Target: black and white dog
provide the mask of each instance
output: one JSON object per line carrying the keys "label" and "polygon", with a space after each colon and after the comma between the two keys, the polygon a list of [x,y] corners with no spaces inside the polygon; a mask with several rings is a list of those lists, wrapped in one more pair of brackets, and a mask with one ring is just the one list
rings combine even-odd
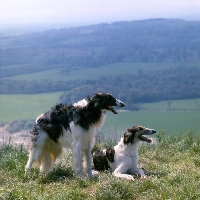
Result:
{"label": "black and white dog", "polygon": [[27,164],[25,168],[25,172],[29,172],[31,168],[33,163],[36,162],[40,165],[40,173],[47,173],[52,170],[56,159],[61,155],[63,148],[71,148],[73,153],[73,159],[74,169],[77,176],[81,178],[82,176],[82,153],[84,154],[87,174],[90,179],[92,176],[91,164],[92,156],[91,151],[95,141],[95,136],[96,130],[101,128],[104,122],[106,116],[105,114],[107,110],[112,111],[115,115],[117,113],[112,106],[124,107],[124,103],[121,101],[114,98],[111,94],[105,93],[96,93],[92,98],[88,97],[72,105],[66,106],[68,105],[59,104],[48,111],[44,114],[40,115],[36,120],[35,126],[31,132],[31,144],[29,158]]}
{"label": "black and white dog", "polygon": [[134,180],[133,176],[131,175],[136,174],[137,174],[141,176],[141,177],[145,177],[145,175],[144,171],[140,168],[138,168],[138,144],[140,141],[144,141],[150,143],[152,142],[152,139],[146,137],[143,135],[151,135],[157,132],[153,129],[146,128],[142,126],[134,126],[129,128],[125,131],[124,135],[119,142],[114,148],[110,148],[98,150],[93,153],[93,161],[95,169],[95,170],[99,171],[106,170],[110,167],[114,175],[114,176],[127,179]]}

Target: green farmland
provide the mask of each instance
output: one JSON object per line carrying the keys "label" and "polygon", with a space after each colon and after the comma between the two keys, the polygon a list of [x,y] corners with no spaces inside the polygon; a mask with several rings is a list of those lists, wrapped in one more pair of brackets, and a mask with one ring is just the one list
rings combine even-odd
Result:
{"label": "green farmland", "polygon": [[9,123],[14,120],[19,119],[17,120],[26,119],[34,119],[40,114],[46,111],[51,107],[57,103],[58,103],[59,100],[59,96],[63,93],[48,93],[44,94],[39,94],[27,95],[23,94],[5,95],[0,95],[0,124],[5,123]]}
{"label": "green farmland", "polygon": [[[199,67],[200,65],[196,63],[186,63],[188,64],[182,63],[139,63],[119,62],[121,63],[116,63],[104,65],[100,66],[102,67],[92,68],[83,68],[77,69],[73,71],[64,73],[62,72],[62,68],[40,71],[39,72],[23,74],[9,77],[5,78],[3,78],[4,80],[31,81],[35,81],[35,80],[39,81],[44,80],[61,81],[83,80],[88,79],[95,79],[96,77],[100,77],[115,76],[127,74],[134,74],[138,73],[138,71],[148,72],[150,70],[154,71],[159,70],[174,68],[182,66],[183,67]],[[14,69],[12,70],[17,70],[18,65],[16,66],[12,66],[10,67]]]}
{"label": "green farmland", "polygon": [[160,111],[130,111],[128,112],[119,112],[117,116],[114,115],[109,113],[107,116],[107,119],[103,128],[102,127],[102,132],[106,134],[108,133],[108,135],[113,133],[117,133],[118,139],[124,133],[125,129],[131,126],[136,125],[143,125],[143,126],[156,129],[158,134],[161,130],[165,130],[165,135],[175,136],[175,135],[179,134],[183,134],[189,131],[190,132],[195,133],[199,132],[200,134],[200,116],[199,112],[190,111],[186,112]]}
{"label": "green farmland", "polygon": [[138,111],[124,111],[119,112],[117,116],[109,113],[106,122],[104,126],[103,131],[111,131],[116,130],[117,134],[121,135],[126,128],[130,126],[137,125],[142,125],[147,127],[156,129],[158,131],[165,130],[166,135],[171,135],[171,136],[175,135],[179,133],[181,134],[189,131],[194,133],[199,132],[200,134],[200,99],[192,99],[188,100],[183,100],[163,101],[152,103],[146,103],[138,105],[139,109]]}
{"label": "green farmland", "polygon": [[[141,104],[138,105],[139,109],[138,111],[120,111],[116,116],[111,113],[107,113],[107,119],[101,131],[106,134],[113,132],[117,133],[120,137],[124,130],[130,126],[137,125],[142,125],[156,129],[158,132],[164,129],[167,135],[172,135],[185,132],[189,130],[190,131],[198,132],[200,129],[200,112],[199,114],[200,99],[193,99],[189,100],[185,100],[163,101],[155,103]],[[46,112],[49,108],[53,106],[59,102],[59,96],[63,93],[61,92],[57,93],[52,93],[29,95],[0,95],[0,124],[4,124],[12,122],[14,120],[30,119],[34,119],[40,114]]]}

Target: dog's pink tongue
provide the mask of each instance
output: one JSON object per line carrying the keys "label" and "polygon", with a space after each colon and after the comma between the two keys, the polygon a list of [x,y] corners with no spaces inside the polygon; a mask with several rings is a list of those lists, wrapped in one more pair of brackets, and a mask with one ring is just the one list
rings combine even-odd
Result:
{"label": "dog's pink tongue", "polygon": [[117,113],[113,108],[112,106],[108,106],[109,111],[110,109],[114,114],[118,114]]}
{"label": "dog's pink tongue", "polygon": [[143,140],[149,143],[153,142],[152,141],[152,140],[153,139],[149,138],[143,136]]}

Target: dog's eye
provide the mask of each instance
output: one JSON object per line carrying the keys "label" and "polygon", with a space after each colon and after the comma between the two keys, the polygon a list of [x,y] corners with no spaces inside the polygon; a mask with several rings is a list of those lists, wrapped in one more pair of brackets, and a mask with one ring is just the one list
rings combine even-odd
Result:
{"label": "dog's eye", "polygon": [[109,99],[113,97],[109,94],[107,97]]}

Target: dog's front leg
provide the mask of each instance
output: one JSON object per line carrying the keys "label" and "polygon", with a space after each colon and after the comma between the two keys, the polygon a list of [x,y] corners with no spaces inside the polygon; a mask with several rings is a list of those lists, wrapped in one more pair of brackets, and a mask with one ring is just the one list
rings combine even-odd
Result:
{"label": "dog's front leg", "polygon": [[91,152],[91,148],[89,147],[83,151],[85,160],[85,164],[84,162],[85,166],[85,167],[88,177],[88,178],[92,178],[92,174],[91,163],[91,156],[92,158]]}
{"label": "dog's front leg", "polygon": [[81,147],[80,143],[74,143],[72,144],[73,158],[73,165],[75,172],[76,175],[80,178],[82,178],[83,177],[82,172],[82,154]]}
{"label": "dog's front leg", "polygon": [[124,178],[130,180],[135,180],[133,176],[128,174],[127,175],[127,170],[129,167],[129,165],[125,166],[127,165],[120,165],[122,166],[118,166],[113,173],[114,175],[115,176],[120,178]]}
{"label": "dog's front leg", "polygon": [[124,178],[130,180],[135,180],[133,176],[131,175],[126,174],[114,173],[114,176],[120,178]]}

